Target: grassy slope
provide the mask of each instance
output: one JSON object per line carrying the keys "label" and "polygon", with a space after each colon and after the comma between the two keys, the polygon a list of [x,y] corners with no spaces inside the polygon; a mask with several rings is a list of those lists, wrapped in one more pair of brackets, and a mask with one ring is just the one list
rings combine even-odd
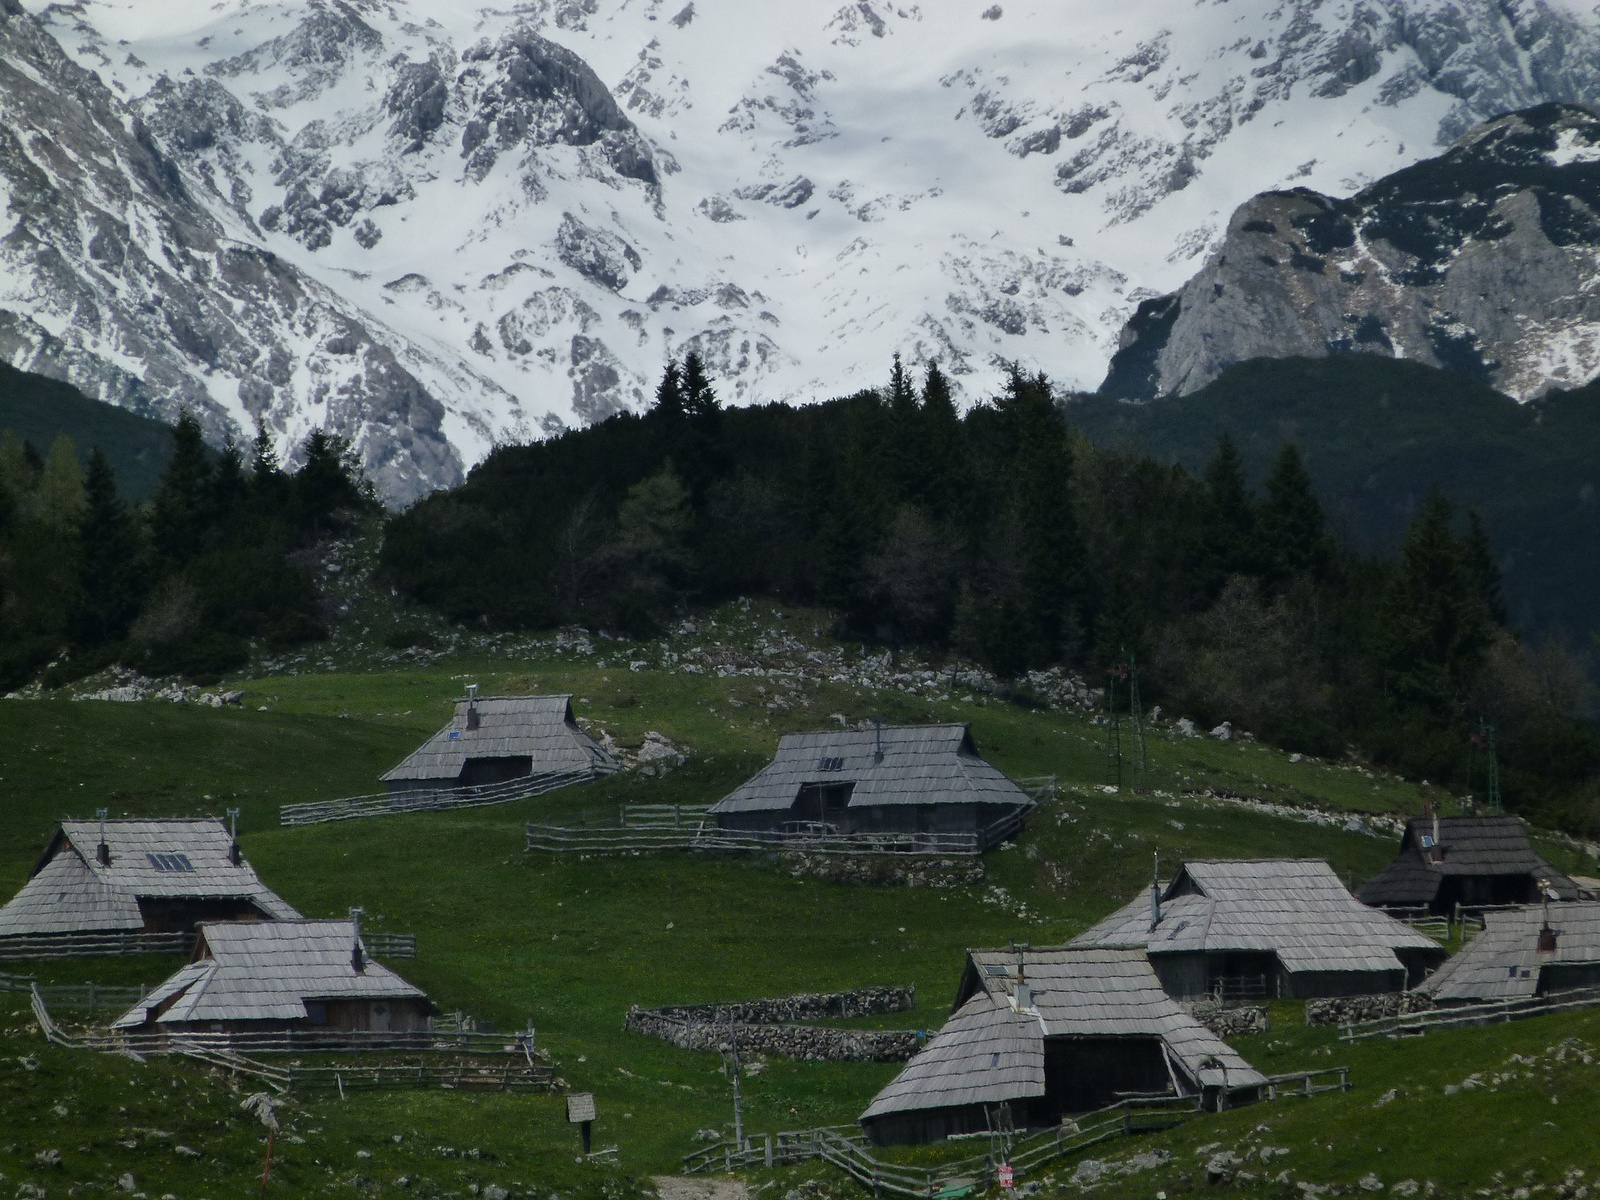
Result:
{"label": "grassy slope", "polygon": [[[1058,942],[1118,905],[1147,879],[1154,849],[1169,863],[1187,854],[1321,856],[1360,879],[1386,862],[1393,842],[1341,827],[1284,819],[1176,793],[1202,788],[1356,813],[1417,810],[1418,789],[1340,764],[1296,762],[1263,747],[1159,736],[1151,740],[1153,797],[1105,794],[1101,733],[1080,719],[989,704],[949,704],[828,684],[803,689],[793,711],[767,715],[758,680],[624,671],[551,658],[515,661],[462,658],[386,673],[276,676],[248,683],[244,711],[49,701],[5,704],[7,738],[0,740],[0,893],[20,884],[57,815],[109,802],[117,813],[181,813],[243,807],[246,851],[268,882],[308,915],[334,915],[362,903],[374,928],[417,932],[421,954],[399,968],[445,1006],[514,1026],[533,1021],[571,1086],[599,1094],[598,1142],[620,1144],[627,1170],[670,1170],[695,1129],[728,1126],[728,1089],[715,1056],[688,1053],[620,1031],[627,1005],[712,1000],[894,981],[917,984],[920,1006],[899,1022],[934,1029],[943,1021],[964,948],[1020,940]],[[794,877],[774,861],[668,855],[589,860],[522,853],[521,822],[535,816],[593,813],[626,801],[703,802],[723,793],[765,760],[782,728],[818,727],[833,714],[971,720],[983,751],[1012,775],[1058,774],[1063,798],[1038,814],[1016,848],[988,854],[986,883],[942,890],[852,886]],[[466,677],[495,690],[574,690],[580,712],[625,743],[654,728],[695,751],[690,765],[661,780],[627,776],[504,807],[285,830],[273,824],[278,803],[372,790],[377,775],[441,723]],[[509,1177],[530,1179],[570,1137],[558,1102],[544,1097],[486,1101],[436,1094],[312,1103],[310,1116],[348,1154],[378,1127],[434,1129],[457,1145],[495,1143]],[[746,1081],[747,1121],[756,1130],[848,1121],[895,1071],[890,1065],[772,1063]],[[44,975],[112,982],[160,978],[170,962],[57,964]],[[218,1135],[217,1156],[244,1172],[250,1143]],[[382,1154],[426,1175],[444,1160],[412,1161],[403,1147]],[[111,1068],[47,1055],[89,1081]],[[48,1124],[20,1139],[17,1160],[45,1146]],[[571,1186],[593,1190],[610,1176],[585,1166]],[[285,1148],[293,1163],[318,1156],[310,1146]],[[38,1041],[20,1033],[17,1053],[38,1053]],[[107,1077],[96,1085],[111,1095],[130,1085]],[[1316,1064],[1296,1042],[1287,1059]]]}

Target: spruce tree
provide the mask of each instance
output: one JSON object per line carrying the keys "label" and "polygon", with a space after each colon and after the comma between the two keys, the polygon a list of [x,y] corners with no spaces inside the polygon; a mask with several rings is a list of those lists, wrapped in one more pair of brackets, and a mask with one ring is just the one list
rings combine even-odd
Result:
{"label": "spruce tree", "polygon": [[922,441],[926,462],[923,492],[919,498],[936,520],[947,520],[954,514],[964,492],[961,418],[956,408],[948,381],[936,362],[929,364],[923,385],[921,411]]}
{"label": "spruce tree", "polygon": [[1497,626],[1505,627],[1508,620],[1503,591],[1501,572],[1494,556],[1490,537],[1477,510],[1468,511],[1468,528],[1463,544],[1468,569],[1485,610]]}
{"label": "spruce tree", "polygon": [[668,422],[676,422],[685,416],[685,405],[681,369],[676,361],[669,360],[665,368],[656,392],[652,412]]}
{"label": "spruce tree", "polygon": [[118,494],[114,470],[99,446],[92,451],[84,481],[85,508],[78,526],[80,586],[71,622],[72,637],[79,645],[91,647],[121,642],[142,603],[145,585],[137,530]]}
{"label": "spruce tree", "polygon": [[1452,506],[1441,494],[1433,493],[1409,528],[1385,599],[1384,628],[1390,682],[1398,695],[1427,705],[1444,714],[1455,715],[1492,640],[1493,623],[1480,595],[1464,545],[1451,534]]}
{"label": "spruce tree", "polygon": [[41,516],[51,526],[58,529],[74,529],[82,517],[85,502],[82,472],[72,440],[67,434],[61,434],[55,440],[39,474],[38,495]]}
{"label": "spruce tree", "polygon": [[1230,434],[1225,431],[1219,439],[1216,452],[1207,466],[1204,477],[1206,496],[1205,527],[1202,569],[1209,589],[1214,596],[1228,576],[1235,574],[1254,574],[1262,565],[1258,522],[1255,502],[1249,491],[1243,461]]}
{"label": "spruce tree", "polygon": [[1332,548],[1322,507],[1312,489],[1311,481],[1295,442],[1285,442],[1264,483],[1266,501],[1261,513],[1262,557],[1268,573],[1279,583],[1298,575],[1324,576],[1331,559]]}
{"label": "spruce tree", "polygon": [[707,375],[703,361],[697,352],[691,351],[685,356],[681,370],[682,401],[685,412],[692,418],[704,420],[714,417],[720,410],[720,403]]}
{"label": "spruce tree", "polygon": [[212,468],[199,423],[185,410],[173,428],[173,452],[151,505],[150,528],[153,547],[158,558],[169,567],[180,567],[201,553],[212,515],[210,490]]}

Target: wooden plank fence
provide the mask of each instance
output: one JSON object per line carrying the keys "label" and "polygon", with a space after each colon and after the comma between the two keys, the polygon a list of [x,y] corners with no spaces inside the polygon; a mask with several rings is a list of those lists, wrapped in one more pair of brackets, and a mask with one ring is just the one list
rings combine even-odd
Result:
{"label": "wooden plank fence", "polygon": [[591,781],[615,768],[595,767],[545,775],[534,775],[490,785],[432,789],[390,793],[386,792],[326,801],[280,806],[280,822],[284,827],[425,811],[438,811],[503,804],[544,794],[562,788]]}
{"label": "wooden plank fence", "polygon": [[[756,1135],[740,1145],[724,1141],[695,1151],[685,1157],[683,1173],[692,1174],[781,1165],[819,1158],[839,1168],[880,1196],[884,1192],[930,1200],[982,1192],[998,1182],[998,1165],[1009,1162],[1016,1179],[1058,1159],[1109,1140],[1173,1127],[1203,1112],[1199,1097],[1156,1096],[1130,1098],[1035,1134],[1007,1139],[1009,1147],[1000,1154],[988,1153],[927,1169],[883,1161],[857,1126],[846,1126]],[[1221,1094],[1224,1108],[1229,1096],[1249,1092],[1252,1098],[1267,1102],[1349,1088],[1348,1069],[1340,1067],[1269,1078],[1265,1087],[1235,1088]]]}
{"label": "wooden plank fence", "polygon": [[1508,1022],[1553,1012],[1574,1011],[1600,1006],[1600,986],[1552,992],[1541,995],[1487,1003],[1438,1008],[1344,1025],[1340,1031],[1341,1040],[1352,1041],[1377,1036],[1419,1036],[1431,1029],[1463,1028]]}
{"label": "wooden plank fence", "polygon": [[48,935],[14,935],[0,938],[0,960],[34,961],[63,958],[149,954],[188,954],[193,948],[195,936],[192,932],[150,933],[139,931],[121,932],[73,933]]}

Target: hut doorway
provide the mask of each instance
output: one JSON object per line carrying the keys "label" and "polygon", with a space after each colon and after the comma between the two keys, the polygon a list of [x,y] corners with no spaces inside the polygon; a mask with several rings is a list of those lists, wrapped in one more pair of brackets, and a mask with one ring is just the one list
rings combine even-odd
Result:
{"label": "hut doorway", "polygon": [[459,777],[460,786],[488,786],[532,775],[532,756],[508,756],[503,757],[476,757],[467,759],[463,765]]}
{"label": "hut doorway", "polygon": [[854,788],[854,783],[808,784],[801,788],[792,807],[793,819],[800,821],[830,824],[842,830],[846,827],[848,805]]}
{"label": "hut doorway", "polygon": [[1128,1093],[1165,1093],[1172,1090],[1172,1081],[1160,1037],[1054,1037],[1045,1039],[1046,1108],[1051,1119],[1102,1108]]}

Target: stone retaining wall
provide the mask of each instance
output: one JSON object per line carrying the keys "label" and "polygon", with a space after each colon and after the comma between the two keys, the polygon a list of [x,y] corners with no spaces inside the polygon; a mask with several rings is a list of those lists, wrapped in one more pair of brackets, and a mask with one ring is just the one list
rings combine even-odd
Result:
{"label": "stone retaining wall", "polygon": [[915,1004],[915,987],[875,987],[835,993],[809,994],[736,1002],[643,1009],[632,1005],[625,1018],[624,1029],[660,1038],[685,1050],[726,1050],[735,1031],[741,1051],[766,1053],[799,1060],[897,1062],[908,1060],[922,1044],[916,1030],[851,1030],[792,1024],[797,1021],[849,1017],[910,1010]]}
{"label": "stone retaining wall", "polygon": [[1432,1010],[1436,1005],[1430,996],[1415,992],[1389,993],[1314,999],[1307,1001],[1305,1012],[1307,1025],[1344,1025]]}

